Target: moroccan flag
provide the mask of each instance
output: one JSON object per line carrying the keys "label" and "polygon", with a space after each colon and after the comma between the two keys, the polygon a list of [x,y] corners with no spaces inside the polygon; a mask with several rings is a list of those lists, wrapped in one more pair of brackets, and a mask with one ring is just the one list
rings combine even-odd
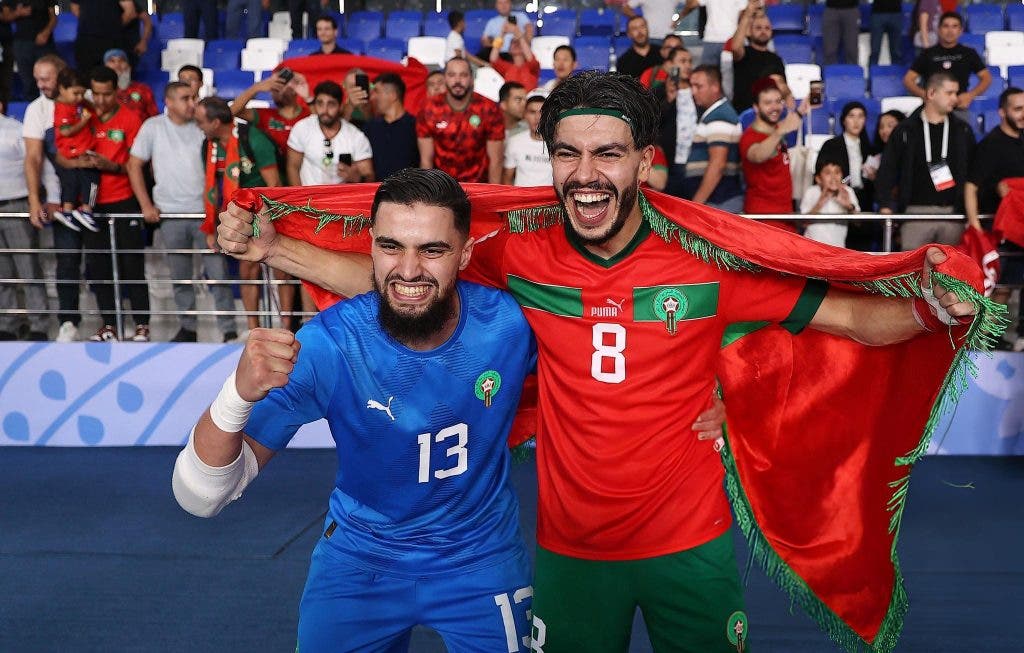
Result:
{"label": "moroccan flag", "polygon": [[[938,420],[966,387],[966,377],[973,369],[969,349],[988,349],[1006,324],[1005,309],[982,296],[982,275],[976,263],[957,249],[942,246],[949,258],[932,273],[931,283],[940,283],[979,307],[972,324],[924,335],[896,345],[872,347],[810,329],[794,336],[780,327],[762,323],[735,324],[724,339],[717,373],[727,406],[727,444],[722,452],[727,484],[739,525],[747,537],[754,556],[772,578],[846,650],[892,651],[898,639],[907,602],[895,549],[912,464],[923,454]],[[644,189],[640,207],[655,236],[680,245],[680,256],[695,256],[720,267],[759,273],[768,270],[821,279],[849,291],[901,297],[920,296],[925,250],[878,256],[827,246],[750,220]],[[262,220],[273,220],[279,232],[335,250],[366,251],[370,242],[364,231],[376,184],[258,190],[263,196],[240,190],[238,204],[253,205],[262,198]],[[559,227],[564,217],[552,188],[515,188],[482,184],[464,184],[473,205],[473,236],[504,228],[512,233]],[[334,297],[320,290],[315,296],[322,307]]]}
{"label": "moroccan flag", "polygon": [[1010,188],[1010,192],[1001,201],[994,220],[993,231],[1010,241],[1019,246],[1024,247],[1024,178],[1009,178],[1004,180]]}
{"label": "moroccan flag", "polygon": [[372,57],[342,54],[331,54],[290,58],[281,63],[279,67],[286,67],[303,74],[307,80],[310,92],[314,89],[317,83],[326,80],[332,80],[340,84],[350,69],[359,68],[366,71],[371,81],[380,73],[389,72],[399,74],[406,86],[404,105],[407,111],[414,115],[418,113],[426,97],[426,78],[429,70],[414,58],[408,59],[406,65]]}

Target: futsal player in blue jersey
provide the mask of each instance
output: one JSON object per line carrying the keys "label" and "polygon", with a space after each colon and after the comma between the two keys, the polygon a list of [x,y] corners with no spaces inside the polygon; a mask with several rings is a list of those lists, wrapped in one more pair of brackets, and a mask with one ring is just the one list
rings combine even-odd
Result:
{"label": "futsal player in blue jersey", "polygon": [[198,516],[212,516],[237,497],[276,452],[286,446],[301,425],[326,417],[337,445],[338,470],[322,537],[315,548],[299,612],[298,651],[407,651],[412,626],[420,624],[436,629],[451,652],[529,650],[530,568],[518,522],[518,502],[509,480],[510,456],[506,442],[525,378],[537,359],[535,341],[515,300],[501,292],[456,279],[471,257],[469,198],[454,180],[440,171],[409,169],[395,174],[379,186],[372,208],[373,291],[324,310],[294,336],[286,330],[253,330],[236,369],[192,433],[174,468],[173,489],[181,507]]}

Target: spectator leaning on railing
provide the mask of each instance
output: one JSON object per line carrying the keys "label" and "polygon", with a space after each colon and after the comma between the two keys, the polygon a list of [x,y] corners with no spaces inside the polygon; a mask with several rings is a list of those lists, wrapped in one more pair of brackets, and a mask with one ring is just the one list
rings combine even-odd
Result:
{"label": "spectator leaning on railing", "polygon": [[[159,233],[165,247],[172,250],[207,249],[206,237],[200,230],[202,218],[161,220],[161,213],[203,213],[204,163],[201,152],[204,135],[195,122],[196,98],[191,86],[182,82],[170,82],[164,90],[165,113],[147,120],[142,126],[131,148],[127,169],[132,188],[147,224],[160,224]],[[196,309],[195,285],[175,282],[172,289],[180,327],[171,342],[197,342],[197,317],[186,313]],[[193,280],[193,254],[169,252],[166,257],[172,280]],[[203,254],[202,260],[204,274],[211,282],[228,280],[227,259],[220,254]],[[236,305],[230,285],[218,284],[209,286],[216,310],[231,313]],[[217,323],[225,343],[238,337],[233,314],[217,315]],[[151,161],[155,183],[151,197],[145,180],[143,168]]]}

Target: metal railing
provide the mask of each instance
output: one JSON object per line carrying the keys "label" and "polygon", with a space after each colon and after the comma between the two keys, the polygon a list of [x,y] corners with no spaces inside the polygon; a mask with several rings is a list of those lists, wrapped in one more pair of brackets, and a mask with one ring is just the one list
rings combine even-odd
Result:
{"label": "metal railing", "polygon": [[[213,317],[227,315],[258,318],[262,326],[270,326],[273,318],[306,318],[316,313],[299,310],[282,311],[272,289],[285,285],[299,285],[299,280],[278,280],[272,278],[268,266],[261,264],[261,278],[252,280],[234,278],[224,279],[183,279],[165,278],[134,280],[121,278],[118,256],[127,254],[148,255],[184,254],[191,255],[216,254],[215,249],[184,249],[147,247],[142,249],[127,249],[117,247],[116,220],[142,218],[141,213],[96,213],[97,223],[107,227],[111,248],[57,248],[53,247],[25,248],[0,248],[0,254],[65,255],[109,255],[111,259],[112,279],[58,279],[45,275],[39,279],[0,278],[0,285],[56,284],[66,284],[78,286],[82,283],[108,283],[113,286],[114,309],[119,337],[123,337],[124,317],[143,313],[134,306],[130,309],[125,308],[122,291],[125,287],[135,285],[189,285],[201,287],[259,285],[262,308],[254,311],[244,310],[227,311],[203,309],[181,310],[166,310],[154,309],[145,312],[152,316],[178,316]],[[892,252],[893,235],[898,223],[919,220],[963,221],[964,215],[952,214],[923,215],[858,213],[849,215],[759,214],[742,214],[747,218],[766,221],[804,221],[809,220],[834,222],[873,221],[882,222],[882,252]],[[44,311],[31,311],[22,308],[0,307],[1,315],[58,314],[68,312],[57,308],[49,308]],[[161,221],[181,219],[194,220],[204,218],[203,214],[187,213],[161,214]],[[0,219],[27,219],[29,214],[22,212],[0,212]],[[98,315],[102,310],[79,307],[77,312],[83,315]],[[301,300],[297,291],[294,306],[301,306]]]}

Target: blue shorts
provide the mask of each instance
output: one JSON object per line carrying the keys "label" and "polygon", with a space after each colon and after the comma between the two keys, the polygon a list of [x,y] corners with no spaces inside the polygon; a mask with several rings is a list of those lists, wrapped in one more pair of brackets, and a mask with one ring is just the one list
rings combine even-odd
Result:
{"label": "blue shorts", "polygon": [[451,574],[417,578],[399,577],[360,568],[354,560],[338,550],[328,539],[321,538],[313,553],[309,574],[300,604],[297,653],[344,652],[404,653],[408,648],[412,628],[418,624],[438,631],[450,653],[529,651],[529,612],[532,601],[529,560],[524,550],[497,564],[468,571],[453,570]]}

